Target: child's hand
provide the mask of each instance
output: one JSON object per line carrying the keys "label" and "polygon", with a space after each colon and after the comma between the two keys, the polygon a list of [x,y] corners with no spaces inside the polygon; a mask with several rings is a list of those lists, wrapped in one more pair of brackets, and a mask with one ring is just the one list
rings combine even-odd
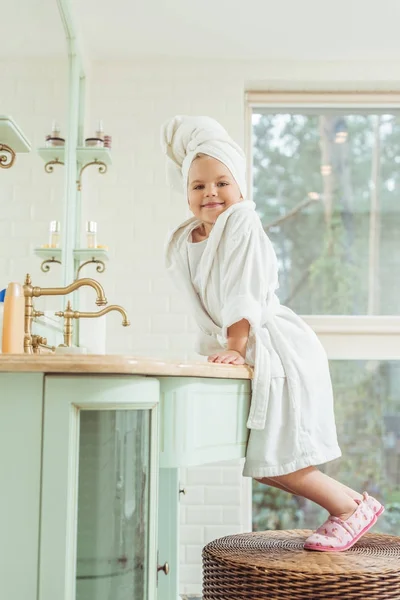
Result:
{"label": "child's hand", "polygon": [[234,350],[225,350],[212,355],[208,357],[208,362],[229,364],[240,365],[245,364],[245,360],[243,356],[238,352]]}

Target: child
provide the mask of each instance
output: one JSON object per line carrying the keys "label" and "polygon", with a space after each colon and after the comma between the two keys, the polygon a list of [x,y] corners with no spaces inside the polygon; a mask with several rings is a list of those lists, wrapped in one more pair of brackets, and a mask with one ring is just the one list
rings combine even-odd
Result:
{"label": "child", "polygon": [[312,500],[327,510],[330,516],[304,543],[306,549],[324,551],[344,551],[354,545],[358,539],[372,527],[385,508],[365,492],[360,494],[322,473],[316,466],[340,457],[341,452],[337,442],[332,390],[327,357],[316,335],[306,323],[289,308],[281,306],[275,292],[278,287],[277,259],[252,202],[246,199],[246,167],[244,154],[218,122],[206,117],[178,117],[167,122],[162,128],[162,144],[167,157],[167,165],[170,182],[184,193],[194,217],[184,222],[169,235],[166,251],[166,266],[178,285],[184,289],[200,331],[197,350],[211,362],[238,365],[246,363],[254,367],[251,405],[247,426],[251,429],[243,474],[266,484]]}

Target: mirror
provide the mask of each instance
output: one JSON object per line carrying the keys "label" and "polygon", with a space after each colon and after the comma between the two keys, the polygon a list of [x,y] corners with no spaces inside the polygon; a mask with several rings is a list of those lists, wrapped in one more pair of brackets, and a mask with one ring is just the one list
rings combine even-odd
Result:
{"label": "mirror", "polygon": [[[68,56],[65,32],[56,0],[21,0],[16,3],[8,2],[1,8],[0,35],[2,51],[0,57],[0,115],[11,116],[31,144],[31,152],[17,155],[13,167],[6,169],[0,167],[0,289],[4,289],[11,280],[23,283],[26,273],[30,273],[34,285],[48,287],[63,285],[63,272],[60,264],[50,263],[43,265],[43,269],[49,268],[48,273],[40,269],[45,257],[35,256],[35,249],[49,244],[49,226],[51,221],[58,221],[63,228],[63,218],[65,186],[65,167],[59,164],[49,166],[45,172],[45,159],[40,156],[38,149],[46,147],[46,136],[51,134],[54,120],[59,125],[60,133],[54,132],[53,137],[65,138],[67,134],[68,100]],[[38,309],[53,312],[61,308],[60,297],[42,297],[36,303]],[[52,140],[48,144],[63,143]]]}

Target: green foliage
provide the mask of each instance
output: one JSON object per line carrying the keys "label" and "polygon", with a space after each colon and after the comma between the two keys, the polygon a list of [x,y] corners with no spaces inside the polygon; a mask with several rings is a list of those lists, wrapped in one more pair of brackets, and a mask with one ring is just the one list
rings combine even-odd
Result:
{"label": "green foliage", "polygon": [[331,155],[332,179],[332,217],[327,219],[327,180],[320,171],[322,161],[321,148],[322,143],[320,115],[261,114],[254,116],[253,135],[253,180],[254,198],[260,216],[265,227],[308,199],[310,193],[318,193],[322,198],[270,230],[269,235],[277,253],[280,269],[280,300],[300,314],[342,314],[366,314],[368,310],[368,287],[370,244],[370,209],[373,171],[372,164],[374,150],[380,153],[380,177],[378,182],[380,238],[379,249],[379,268],[376,275],[379,286],[379,314],[398,314],[400,302],[400,288],[392,285],[393,279],[400,276],[400,262],[397,257],[400,210],[399,192],[400,186],[400,127],[393,116],[381,116],[380,144],[377,149],[374,131],[377,116],[371,115],[329,116],[332,131],[340,123],[344,123],[348,133],[347,144],[336,144],[329,130],[324,137],[324,142]]}
{"label": "green foliage", "polygon": [[303,515],[296,497],[289,494],[276,488],[266,486],[254,480],[253,485],[253,530],[258,531],[267,529],[274,530],[280,529],[301,528],[303,525]]}
{"label": "green foliage", "polygon": [[327,230],[321,254],[314,260],[309,268],[309,276],[311,295],[309,313],[320,312],[327,314],[351,314],[353,306],[353,298],[354,282],[358,277],[357,270],[353,264],[347,260],[346,249],[342,242],[343,236],[343,225],[339,215],[335,213],[332,219],[330,228]]}

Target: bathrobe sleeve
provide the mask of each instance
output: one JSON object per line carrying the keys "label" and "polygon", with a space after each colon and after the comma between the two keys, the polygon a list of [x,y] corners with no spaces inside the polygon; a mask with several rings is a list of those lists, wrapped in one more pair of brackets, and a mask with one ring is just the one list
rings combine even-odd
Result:
{"label": "bathrobe sleeve", "polygon": [[227,338],[227,329],[233,324],[243,319],[247,319],[255,331],[263,324],[266,312],[268,291],[273,283],[272,271],[275,266],[275,257],[270,243],[263,229],[259,218],[254,212],[235,219],[229,218],[224,235],[224,239],[221,248],[222,252],[221,287],[220,291],[222,304],[221,311],[223,336]]}
{"label": "bathrobe sleeve", "polygon": [[221,246],[221,307],[222,335],[227,339],[227,330],[233,324],[243,319],[247,319],[255,336],[255,358],[252,385],[252,396],[247,425],[249,429],[263,429],[265,425],[271,385],[271,362],[269,353],[259,336],[262,326],[269,318],[269,293],[273,293],[277,286],[277,263],[275,254],[270,241],[264,231],[260,220],[256,213],[243,214],[238,211],[237,215],[232,215],[228,220]]}

